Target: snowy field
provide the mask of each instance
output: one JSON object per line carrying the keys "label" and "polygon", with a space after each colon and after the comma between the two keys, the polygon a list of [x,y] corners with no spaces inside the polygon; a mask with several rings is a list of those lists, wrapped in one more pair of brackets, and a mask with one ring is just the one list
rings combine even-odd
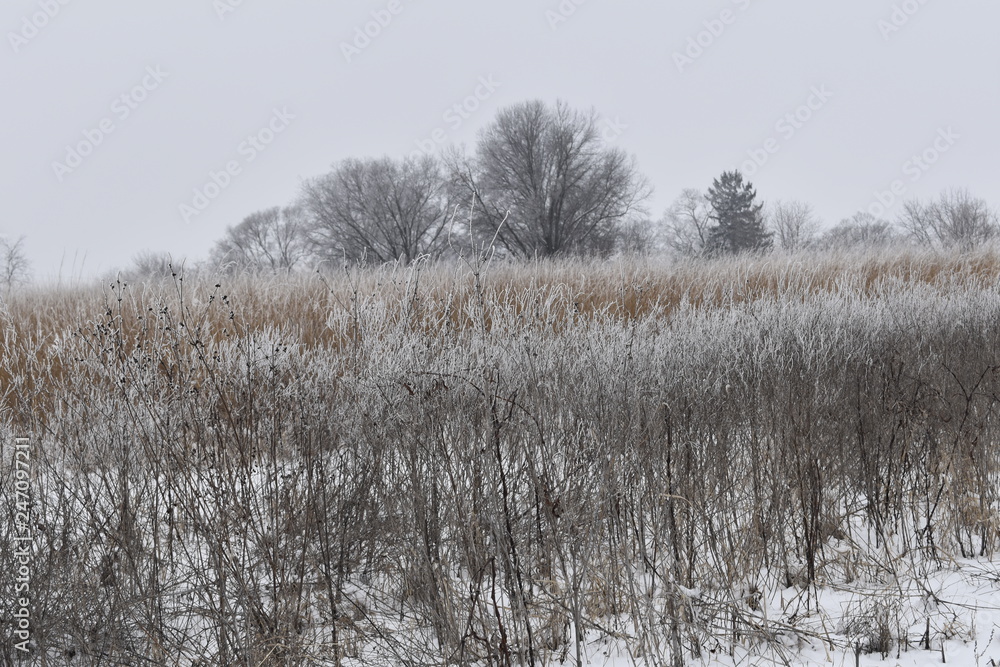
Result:
{"label": "snowy field", "polygon": [[[664,266],[556,263],[497,269],[480,282],[455,267],[357,270],[340,275],[184,285],[178,281],[92,290],[35,292],[5,305],[2,491],[4,517],[0,560],[19,564],[15,537],[30,533],[30,664],[272,665],[846,665],[994,665],[1000,660],[1000,327],[999,258],[985,254],[857,258],[833,255]],[[14,569],[4,578],[0,618],[9,625],[19,612]],[[27,437],[27,462],[14,458],[14,436]],[[30,496],[29,521],[18,502]]]}

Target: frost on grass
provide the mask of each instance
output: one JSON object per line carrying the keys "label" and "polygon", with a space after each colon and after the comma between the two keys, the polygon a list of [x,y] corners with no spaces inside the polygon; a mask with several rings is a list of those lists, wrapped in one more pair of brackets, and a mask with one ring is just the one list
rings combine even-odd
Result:
{"label": "frost on grass", "polygon": [[[997,549],[1000,545],[998,393],[1000,389],[1000,258],[985,251],[966,255],[899,254],[882,258],[812,255],[673,265],[560,262],[495,267],[476,277],[464,267],[424,266],[353,269],[334,274],[184,285],[183,281],[25,292],[3,304],[3,442],[24,431],[33,436],[33,651],[85,664],[149,659],[158,664],[635,664],[906,664],[999,662]],[[14,458],[4,449],[0,479],[10,505]],[[8,533],[0,557],[12,558]]]}

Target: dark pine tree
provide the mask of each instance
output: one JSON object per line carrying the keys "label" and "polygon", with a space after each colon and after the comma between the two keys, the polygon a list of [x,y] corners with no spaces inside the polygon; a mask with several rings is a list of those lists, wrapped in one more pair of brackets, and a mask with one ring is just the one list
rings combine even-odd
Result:
{"label": "dark pine tree", "polygon": [[763,204],[756,203],[756,191],[749,182],[744,183],[742,174],[738,171],[724,173],[714,180],[712,187],[707,191],[707,198],[712,208],[711,218],[715,221],[715,225],[709,230],[708,249],[715,253],[734,253],[765,250],[772,246],[771,234],[765,230],[762,212]]}

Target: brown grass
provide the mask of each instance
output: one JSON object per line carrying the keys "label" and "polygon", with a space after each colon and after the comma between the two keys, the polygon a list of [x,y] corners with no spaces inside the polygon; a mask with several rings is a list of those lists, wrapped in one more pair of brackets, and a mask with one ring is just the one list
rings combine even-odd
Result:
{"label": "brown grass", "polygon": [[[667,263],[652,260],[566,261],[490,265],[477,277],[468,265],[416,265],[267,278],[192,276],[156,283],[29,289],[4,296],[0,415],[4,434],[32,437],[37,524],[35,605],[39,650],[78,652],[92,661],[125,662],[150,654],[220,664],[333,664],[365,645],[386,663],[515,664],[522,658],[557,660],[575,643],[568,624],[621,634],[635,653],[680,656],[773,636],[755,613],[763,593],[792,585],[807,616],[816,587],[843,579],[886,577],[886,568],[993,554],[1000,546],[1000,256],[994,251],[941,254],[905,250],[885,255],[805,254]],[[15,470],[5,454],[0,481],[8,489]],[[0,559],[11,563],[10,542],[0,540]],[[701,589],[696,601],[680,591]]]}

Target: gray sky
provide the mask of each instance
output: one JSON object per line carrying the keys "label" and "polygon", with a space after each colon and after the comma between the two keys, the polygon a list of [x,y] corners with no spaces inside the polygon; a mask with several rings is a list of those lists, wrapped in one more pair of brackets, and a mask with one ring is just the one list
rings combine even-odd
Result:
{"label": "gray sky", "polygon": [[348,156],[404,155],[442,140],[470,145],[499,107],[535,97],[595,109],[607,120],[607,138],[634,155],[656,191],[649,210],[656,219],[685,186],[704,190],[722,170],[742,167],[764,200],[798,199],[811,203],[826,225],[884,201],[889,219],[899,213],[890,190],[924,199],[951,187],[965,187],[998,206],[1000,79],[1000,4],[994,0],[724,0],[651,3],[634,0],[370,1],[175,0],[155,4],[121,0],[5,0],[1,8],[3,113],[0,137],[4,211],[0,233],[25,236],[36,278],[89,276],[125,265],[143,248],[202,258],[225,229],[255,210],[292,202],[302,182]]}

